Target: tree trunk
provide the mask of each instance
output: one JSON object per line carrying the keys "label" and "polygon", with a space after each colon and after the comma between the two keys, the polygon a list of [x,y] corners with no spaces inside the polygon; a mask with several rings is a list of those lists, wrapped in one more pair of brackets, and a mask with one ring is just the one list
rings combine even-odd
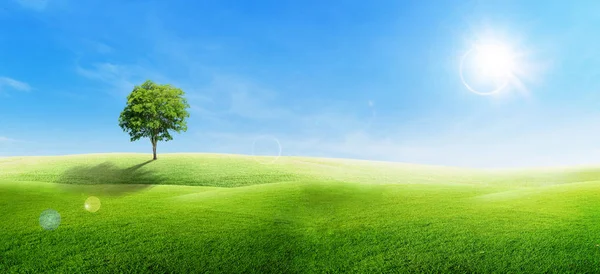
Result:
{"label": "tree trunk", "polygon": [[155,138],[153,137],[151,137],[151,140],[153,148],[153,160],[157,160],[157,155],[156,150],[157,142]]}

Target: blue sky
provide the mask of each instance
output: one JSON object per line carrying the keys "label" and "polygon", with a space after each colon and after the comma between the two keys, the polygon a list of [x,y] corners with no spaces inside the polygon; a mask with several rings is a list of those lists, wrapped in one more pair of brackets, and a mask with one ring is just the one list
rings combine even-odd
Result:
{"label": "blue sky", "polygon": [[[176,85],[186,92],[191,106],[187,132],[166,143],[159,143],[158,152],[210,152],[250,154],[254,151],[277,154],[276,138],[282,146],[281,155],[338,157],[475,167],[498,167],[600,164],[600,37],[594,35],[600,22],[600,4],[595,1],[438,1],[434,4],[426,1],[229,1],[3,0],[0,5],[0,156],[73,154],[111,152],[152,152],[149,140],[132,143],[116,122],[130,90],[147,79]],[[519,72],[499,94],[484,97],[469,91],[460,79],[460,60],[475,43],[490,39],[510,47],[518,57]]]}

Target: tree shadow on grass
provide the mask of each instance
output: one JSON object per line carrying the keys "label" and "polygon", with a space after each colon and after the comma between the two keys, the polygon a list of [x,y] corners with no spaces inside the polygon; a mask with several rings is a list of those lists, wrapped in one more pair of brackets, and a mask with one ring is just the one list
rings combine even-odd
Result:
{"label": "tree shadow on grass", "polygon": [[154,172],[146,169],[142,169],[145,165],[150,164],[152,160],[151,160],[126,168],[120,168],[109,162],[107,162],[94,166],[80,166],[74,167],[62,173],[54,182],[61,184],[61,187],[68,191],[89,192],[105,195],[118,196],[136,192],[151,188],[154,185],[162,183],[163,179]]}

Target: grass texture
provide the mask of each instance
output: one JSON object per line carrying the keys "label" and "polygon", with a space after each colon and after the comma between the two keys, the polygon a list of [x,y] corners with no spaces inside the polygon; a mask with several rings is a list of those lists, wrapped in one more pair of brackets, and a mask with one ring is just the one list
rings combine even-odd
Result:
{"label": "grass texture", "polygon": [[[87,272],[100,273],[398,273],[414,272],[437,273],[591,273],[600,270],[600,168],[573,168],[526,170],[475,170],[381,162],[335,159],[283,157],[270,164],[270,159],[236,155],[200,154],[162,154],[157,161],[147,161],[150,156],[141,154],[93,154],[69,156],[0,158],[0,273],[31,273],[50,272],[73,273]],[[90,196],[98,198],[101,203],[94,213],[84,205]]]}

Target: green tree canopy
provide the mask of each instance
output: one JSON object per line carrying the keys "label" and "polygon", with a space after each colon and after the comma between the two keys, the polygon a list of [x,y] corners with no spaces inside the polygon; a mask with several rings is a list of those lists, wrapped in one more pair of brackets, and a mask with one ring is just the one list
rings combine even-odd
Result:
{"label": "green tree canopy", "polygon": [[167,84],[163,85],[157,84],[149,80],[139,86],[135,86],[133,90],[127,97],[127,105],[121,113],[119,119],[119,126],[130,135],[132,142],[143,138],[149,138],[152,144],[153,150],[153,159],[157,160],[156,151],[157,141],[168,141],[173,139],[170,130],[174,131],[178,133],[187,131],[187,125],[186,120],[189,116],[188,109],[189,105],[184,97],[185,93],[180,89]]}

